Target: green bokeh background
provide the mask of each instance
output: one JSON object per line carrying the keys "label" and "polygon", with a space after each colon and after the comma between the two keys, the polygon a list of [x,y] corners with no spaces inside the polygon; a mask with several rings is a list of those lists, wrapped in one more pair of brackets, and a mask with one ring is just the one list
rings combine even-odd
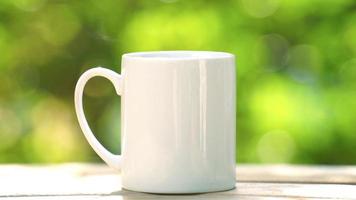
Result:
{"label": "green bokeh background", "polygon": [[[47,163],[74,161],[96,161],[100,160],[90,148],[80,131],[74,114],[73,97],[75,83],[82,72],[95,66],[102,66],[120,71],[121,55],[126,52],[153,50],[210,50],[231,52],[237,56],[237,162],[246,163],[356,164],[356,2],[352,0],[258,0],[225,1],[140,0],[0,0],[0,162]],[[104,145],[114,152],[119,153],[120,101],[109,81],[101,78],[93,78],[85,89],[85,110],[92,128]]]}

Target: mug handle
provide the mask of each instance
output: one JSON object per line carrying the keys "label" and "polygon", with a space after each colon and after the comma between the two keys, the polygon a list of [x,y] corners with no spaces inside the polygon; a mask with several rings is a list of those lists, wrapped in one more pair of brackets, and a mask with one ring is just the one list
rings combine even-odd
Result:
{"label": "mug handle", "polygon": [[122,94],[122,76],[114,71],[100,67],[96,67],[88,70],[82,74],[77,83],[75,89],[75,98],[74,96],[76,114],[81,128],[88,142],[97,154],[111,167],[115,169],[120,170],[121,166],[121,155],[117,155],[113,154],[106,149],[96,138],[90,128],[84,114],[82,100],[84,88],[88,80],[95,76],[99,76],[104,77],[110,80],[114,86],[117,94],[120,95]]}

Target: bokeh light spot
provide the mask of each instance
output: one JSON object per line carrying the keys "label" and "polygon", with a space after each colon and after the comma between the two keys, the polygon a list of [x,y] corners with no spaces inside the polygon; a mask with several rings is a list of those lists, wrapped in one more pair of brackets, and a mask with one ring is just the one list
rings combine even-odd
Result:
{"label": "bokeh light spot", "polygon": [[295,153],[296,149],[296,145],[294,140],[292,136],[287,132],[280,130],[275,130],[267,133],[263,135],[261,139],[259,140],[257,149],[258,155],[259,158],[261,162],[276,163],[283,163],[290,162],[292,159]]}
{"label": "bokeh light spot", "polygon": [[275,13],[278,8],[280,4],[280,0],[262,0],[264,1],[258,0],[242,0],[243,5],[247,13],[251,16],[257,18],[262,18],[267,17]]}
{"label": "bokeh light spot", "polygon": [[298,104],[302,102],[298,102],[297,94],[289,89],[292,85],[286,80],[282,79],[279,77],[270,77],[268,81],[264,81],[260,80],[265,84],[261,84],[261,87],[255,89],[250,102],[251,108],[254,115],[262,127],[275,128],[280,127],[286,127],[296,122],[297,115],[298,111]]}
{"label": "bokeh light spot", "polygon": [[160,0],[161,2],[166,3],[174,3],[178,1],[179,0]]}
{"label": "bokeh light spot", "polygon": [[14,0],[12,1],[15,5],[15,6],[22,10],[27,11],[36,11],[40,9],[46,2],[46,0]]}
{"label": "bokeh light spot", "polygon": [[255,57],[256,62],[260,65],[264,65],[267,71],[277,71],[282,69],[285,67],[287,60],[289,48],[289,43],[284,36],[283,36],[279,34],[272,33],[274,34],[270,34],[264,35],[257,40],[255,48],[256,51],[261,51],[261,53],[256,55],[256,59]]}
{"label": "bokeh light spot", "polygon": [[15,144],[15,143],[19,138],[21,135],[22,124],[20,120],[12,110],[8,109],[3,105],[0,105],[0,140],[1,144],[0,147],[0,151],[9,147],[10,147]]}
{"label": "bokeh light spot", "polygon": [[81,28],[81,25],[79,20],[72,10],[68,6],[64,5],[54,5],[56,6],[51,6],[44,9],[38,21],[34,22],[34,24],[37,29],[42,37],[49,43],[56,46],[60,46],[65,45],[73,39]]}
{"label": "bokeh light spot", "polygon": [[354,58],[344,63],[340,68],[339,72],[341,77],[344,82],[354,83],[356,79],[356,58]]}
{"label": "bokeh light spot", "polygon": [[356,19],[356,14],[352,15],[354,16],[349,17],[349,19],[345,26],[344,31],[343,37],[345,45],[349,48],[350,48],[354,55],[356,54],[356,27],[355,23]]}
{"label": "bokeh light spot", "polygon": [[318,75],[321,69],[322,59],[319,51],[317,47],[309,45],[297,45],[292,48],[289,52],[288,59],[288,70],[290,75],[296,80],[303,83],[307,82],[308,83],[313,82]]}
{"label": "bokeh light spot", "polygon": [[42,162],[57,162],[78,159],[86,155],[84,144],[79,142],[80,135],[76,125],[76,122],[72,115],[72,108],[70,108],[63,102],[53,97],[47,97],[40,101],[32,110],[32,116],[33,132],[29,138],[32,142],[30,147],[32,152],[35,156],[35,159]]}

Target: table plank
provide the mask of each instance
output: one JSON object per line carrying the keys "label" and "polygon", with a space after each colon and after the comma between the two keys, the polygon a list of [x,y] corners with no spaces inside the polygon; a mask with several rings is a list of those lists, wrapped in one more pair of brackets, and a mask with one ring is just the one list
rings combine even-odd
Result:
{"label": "table plank", "polygon": [[129,191],[121,189],[121,183],[120,174],[104,165],[98,164],[72,164],[50,165],[0,165],[0,198],[11,199],[94,199],[100,198],[103,199],[234,199],[285,198],[331,198],[356,199],[355,171],[356,167],[346,166],[342,167],[308,166],[268,165],[239,165],[237,168],[237,177],[236,189],[224,192],[200,194],[196,195],[156,195]]}
{"label": "table plank", "polygon": [[323,183],[352,184],[356,184],[356,166],[319,166],[297,165],[239,165],[236,170],[237,174],[237,180],[241,181],[264,182],[274,182],[297,183]]}

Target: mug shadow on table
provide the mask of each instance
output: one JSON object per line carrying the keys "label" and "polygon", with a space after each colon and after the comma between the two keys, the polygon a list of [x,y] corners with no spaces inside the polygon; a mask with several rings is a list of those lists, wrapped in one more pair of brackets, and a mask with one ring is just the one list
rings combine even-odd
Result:
{"label": "mug shadow on table", "polygon": [[[216,197],[218,199],[228,199],[232,198],[232,196],[229,197],[226,192],[230,191],[237,190],[236,186],[235,188],[229,190],[217,192],[197,193],[177,194],[161,194],[153,193],[137,192],[129,190],[122,188],[121,190],[115,191],[109,194],[109,196],[119,196],[123,199],[125,200],[144,199],[204,199]],[[235,196],[234,196],[235,199],[237,197]]]}

